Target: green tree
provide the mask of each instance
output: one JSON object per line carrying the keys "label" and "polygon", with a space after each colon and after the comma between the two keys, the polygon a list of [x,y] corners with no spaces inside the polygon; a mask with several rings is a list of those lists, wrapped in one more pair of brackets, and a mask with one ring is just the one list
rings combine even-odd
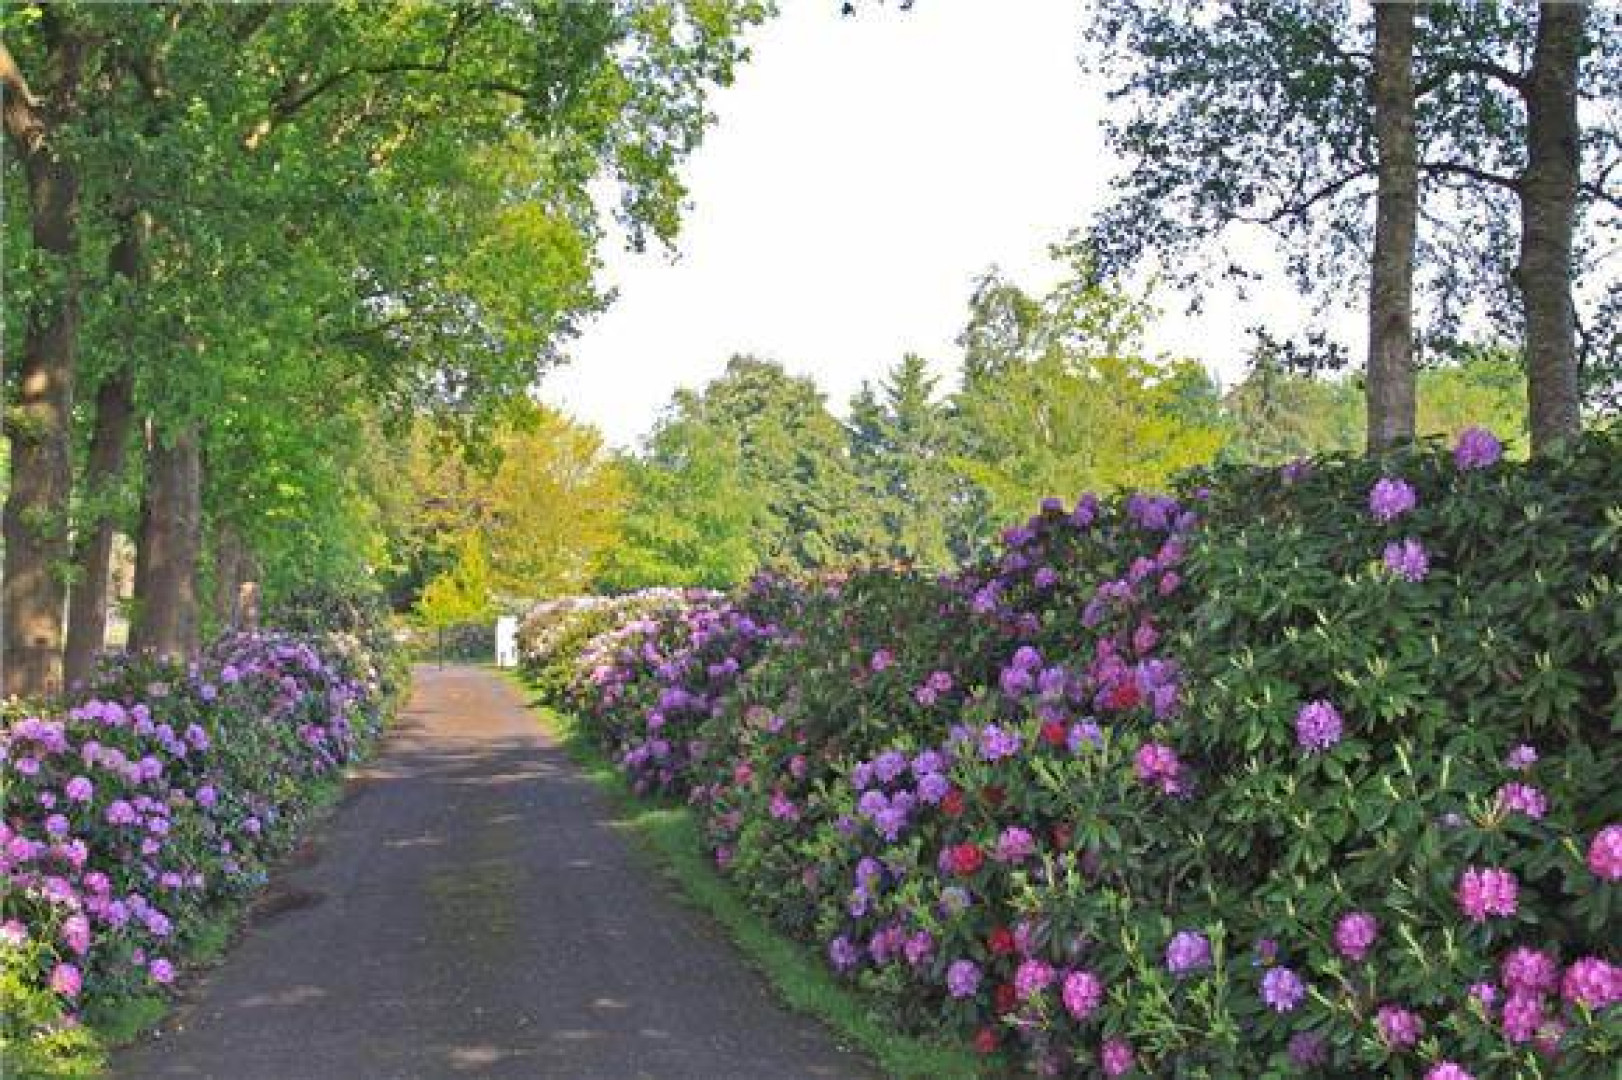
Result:
{"label": "green tree", "polygon": [[[676,168],[708,124],[707,96],[743,56],[739,34],[766,11],[752,0],[663,0],[653,4],[538,0],[521,4],[275,5],[52,5],[7,9],[7,137],[37,149],[41,130],[72,153],[45,157],[73,174],[52,190],[75,193],[77,215],[66,214],[8,158],[6,191],[31,219],[73,222],[58,244],[23,243],[13,325],[77,311],[83,293],[85,318],[63,318],[32,383],[50,388],[34,430],[51,469],[14,470],[7,536],[26,523],[44,543],[8,542],[6,582],[23,590],[7,608],[6,649],[19,690],[51,683],[57,656],[69,486],[62,476],[77,354],[99,359],[83,368],[105,386],[129,385],[122,408],[86,410],[92,446],[117,444],[116,414],[132,414],[157,436],[146,449],[141,541],[151,572],[143,576],[145,641],[159,651],[184,651],[196,613],[186,609],[202,537],[252,532],[208,500],[259,480],[211,475],[218,458],[257,468],[255,459],[213,453],[214,428],[319,401],[331,409],[402,414],[427,405],[452,411],[474,430],[481,410],[521,392],[558,357],[557,343],[604,300],[592,283],[601,229],[592,193],[611,190],[634,242],[673,240],[684,193]],[[40,73],[48,125],[12,122],[28,72]],[[81,507],[99,516],[100,488],[119,463],[93,454]],[[117,287],[79,288],[131,236]],[[87,543],[80,554],[82,588],[105,588],[102,547]],[[122,314],[97,309],[122,292]]]}
{"label": "green tree", "polygon": [[691,586],[730,588],[743,583],[759,566],[752,530],[760,515],[743,474],[738,446],[723,433],[692,420],[673,416],[665,418],[650,436],[642,453],[621,459],[621,468],[630,494],[618,541],[605,554],[596,584],[604,591],[619,592],[654,586]]}
{"label": "green tree", "polygon": [[953,560],[952,542],[955,521],[960,514],[968,494],[948,461],[953,438],[949,405],[937,396],[938,380],[929,374],[925,361],[915,354],[907,354],[877,387],[865,384],[852,401],[849,421],[851,458],[878,522],[883,545],[876,553],[887,559],[934,569],[946,569]]}
{"label": "green tree", "polygon": [[762,567],[775,570],[806,571],[841,566],[869,557],[879,549],[878,526],[850,460],[846,433],[827,408],[822,394],[810,379],[791,376],[777,363],[746,356],[734,356],[723,374],[698,393],[678,392],[674,405],[675,416],[711,429],[737,449],[740,478],[754,512],[750,541]]}
{"label": "green tree", "polygon": [[[1038,302],[1005,285],[1005,309],[1029,312],[1025,337],[1039,353],[1027,359],[1014,352],[969,374],[954,401],[959,447],[953,467],[979,490],[985,512],[973,528],[983,535],[988,525],[1005,524],[1031,512],[1046,496],[1071,497],[1085,490],[1160,486],[1180,470],[1211,461],[1222,444],[1222,431],[1212,379],[1197,365],[1186,361],[1155,363],[1142,357],[1141,331],[1148,317],[1148,303],[1102,286],[1079,261],[1077,274]],[[974,338],[981,311],[971,306],[971,324],[964,338]]]}

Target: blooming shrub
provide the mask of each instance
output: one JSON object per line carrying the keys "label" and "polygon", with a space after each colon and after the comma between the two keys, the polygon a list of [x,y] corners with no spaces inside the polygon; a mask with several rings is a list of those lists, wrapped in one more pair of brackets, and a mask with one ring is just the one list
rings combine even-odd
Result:
{"label": "blooming shrub", "polygon": [[560,699],[576,678],[578,661],[584,648],[596,637],[636,619],[679,610],[691,603],[722,600],[721,594],[702,590],[650,589],[615,597],[568,597],[544,601],[531,608],[520,622],[517,636],[520,668],[526,678],[547,696]]}
{"label": "blooming shrub", "polygon": [[[643,786],[681,792],[701,808],[719,862],[750,901],[915,1028],[955,1031],[968,1044],[1056,1075],[1609,1076],[1622,1042],[1615,923],[1622,837],[1613,728],[1622,714],[1622,577],[1622,441],[1593,433],[1557,457],[1511,466],[1490,436],[1473,431],[1452,451],[1426,446],[1375,460],[1326,458],[1273,470],[1221,469],[1193,479],[1180,494],[1047,504],[1027,525],[1009,531],[996,561],[941,580],[882,570],[804,590],[760,637],[707,633],[699,663],[693,617],[646,620],[613,631],[586,651],[597,692],[573,703]],[[683,737],[668,779],[636,754],[640,732],[676,703]],[[735,646],[725,680],[708,682]],[[712,605],[703,624],[728,623]]]}
{"label": "blooming shrub", "polygon": [[5,1017],[3,1053],[18,1071],[44,1070],[52,1055],[73,1040],[82,1009],[169,985],[190,933],[216,905],[264,883],[267,860],[287,843],[318,781],[350,762],[378,731],[392,689],[390,676],[354,636],[253,635],[224,639],[190,669],[140,658],[105,665],[76,704],[60,715],[19,715],[0,726],[5,805],[0,836],[0,1010]]}

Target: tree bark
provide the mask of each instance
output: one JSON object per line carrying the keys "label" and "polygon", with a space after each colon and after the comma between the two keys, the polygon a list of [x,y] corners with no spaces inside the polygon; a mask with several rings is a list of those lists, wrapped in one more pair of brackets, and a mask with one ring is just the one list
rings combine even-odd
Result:
{"label": "tree bark", "polygon": [[1540,3],[1533,63],[1526,85],[1528,158],[1520,183],[1522,226],[1517,282],[1522,293],[1526,320],[1526,358],[1532,450],[1539,455],[1580,430],[1576,321],[1572,291],[1572,250],[1580,171],[1577,81],[1587,3]]}
{"label": "tree bark", "polygon": [[[82,683],[91,674],[96,656],[104,646],[109,607],[110,567],[114,533],[114,514],[107,504],[122,483],[134,410],[134,380],[132,358],[125,358],[124,364],[105,378],[97,392],[92,437],[83,482],[88,510],[75,545],[76,580],[70,596],[64,675],[68,687]],[[108,260],[112,274],[134,284],[139,279],[144,248],[143,221],[133,214],[121,220],[119,237]]]}
{"label": "tree bark", "polygon": [[4,89],[3,124],[24,168],[33,245],[45,254],[44,266],[59,278],[49,297],[36,300],[26,315],[16,402],[5,412],[4,431],[10,442],[10,488],[3,513],[4,559],[0,598],[0,634],[2,640],[4,693],[30,696],[60,691],[66,570],[69,553],[67,521],[72,481],[72,399],[79,312],[78,247],[79,185],[77,172],[56,138],[63,122],[76,114],[86,46],[69,31],[47,24],[49,107],[36,99],[10,53],[0,44],[0,82]]}
{"label": "tree bark", "polygon": [[148,437],[146,480],[143,498],[136,568],[135,599],[136,616],[131,639],[131,649],[174,659],[189,659],[197,649],[197,571],[201,534],[201,458],[197,431],[188,427],[169,444]]}
{"label": "tree bark", "polygon": [[233,525],[223,524],[216,531],[213,563],[215,569],[213,615],[221,632],[231,632],[241,627],[245,613],[243,609],[243,590],[251,571],[251,559],[239,532]]}
{"label": "tree bark", "polygon": [[1407,2],[1375,3],[1375,42],[1373,90],[1378,187],[1369,312],[1369,348],[1366,378],[1367,444],[1370,454],[1414,437],[1416,424],[1416,385],[1413,346],[1413,283],[1418,201],[1418,177],[1413,66],[1416,10]]}

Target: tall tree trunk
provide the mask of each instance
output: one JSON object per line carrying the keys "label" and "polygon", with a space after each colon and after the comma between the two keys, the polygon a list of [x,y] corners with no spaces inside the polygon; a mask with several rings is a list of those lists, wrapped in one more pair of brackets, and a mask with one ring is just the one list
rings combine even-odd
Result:
{"label": "tall tree trunk", "polygon": [[36,695],[60,690],[65,570],[69,552],[67,521],[72,481],[72,399],[79,310],[79,283],[77,269],[79,186],[77,173],[56,138],[62,121],[76,113],[85,46],[73,33],[48,25],[50,107],[35,98],[9,52],[0,44],[0,79],[4,92],[3,121],[7,136],[24,165],[33,245],[44,254],[44,267],[61,277],[53,296],[36,301],[26,316],[17,397],[5,414],[4,431],[10,442],[10,488],[3,513],[4,559],[0,599],[0,636],[3,646],[3,688],[7,694]]}
{"label": "tall tree trunk", "polygon": [[[104,646],[109,608],[114,516],[108,503],[122,482],[134,410],[133,402],[134,380],[132,358],[125,357],[123,366],[106,376],[97,392],[92,437],[83,482],[88,512],[75,545],[76,580],[70,598],[64,672],[67,685],[82,683],[90,674],[97,654]],[[120,234],[108,259],[112,274],[133,283],[139,278],[142,263],[144,223],[135,215],[127,215],[120,223]]]}
{"label": "tall tree trunk", "polygon": [[1416,10],[1407,2],[1375,3],[1374,118],[1378,158],[1378,193],[1370,294],[1369,348],[1366,379],[1368,449],[1372,453],[1415,436],[1416,398],[1413,346],[1413,276],[1418,197],[1418,179],[1413,68]]}
{"label": "tall tree trunk", "polygon": [[242,590],[251,569],[250,557],[239,531],[231,524],[223,524],[216,530],[213,561],[215,573],[213,615],[221,631],[228,632],[238,629],[243,621]]}
{"label": "tall tree trunk", "polygon": [[132,633],[131,649],[184,660],[194,654],[197,644],[197,570],[201,533],[201,458],[196,430],[187,428],[168,445],[152,437],[148,439],[146,480],[138,544],[135,590],[136,621]]}
{"label": "tall tree trunk", "polygon": [[1522,225],[1518,282],[1524,299],[1530,424],[1533,452],[1541,454],[1580,429],[1578,370],[1575,342],[1576,322],[1572,292],[1572,248],[1580,169],[1577,109],[1577,79],[1587,5],[1583,3],[1540,3],[1534,56],[1526,87],[1528,159],[1520,184]]}

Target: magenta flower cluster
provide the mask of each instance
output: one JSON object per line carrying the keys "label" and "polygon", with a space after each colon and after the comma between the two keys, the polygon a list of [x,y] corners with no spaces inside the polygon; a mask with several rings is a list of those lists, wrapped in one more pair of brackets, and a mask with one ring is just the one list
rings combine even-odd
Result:
{"label": "magenta flower cluster", "polygon": [[[8,803],[0,828],[0,883],[9,916],[0,937],[7,967],[59,996],[70,1013],[85,996],[119,993],[133,982],[167,987],[175,978],[174,942],[187,922],[213,903],[263,882],[263,858],[309,789],[291,782],[328,774],[350,760],[379,725],[383,688],[379,671],[353,641],[347,643],[269,635],[225,639],[190,670],[137,660],[105,667],[86,697],[60,717],[32,716],[17,719],[0,731],[0,758]],[[251,758],[237,751],[237,741],[254,749]]]}

